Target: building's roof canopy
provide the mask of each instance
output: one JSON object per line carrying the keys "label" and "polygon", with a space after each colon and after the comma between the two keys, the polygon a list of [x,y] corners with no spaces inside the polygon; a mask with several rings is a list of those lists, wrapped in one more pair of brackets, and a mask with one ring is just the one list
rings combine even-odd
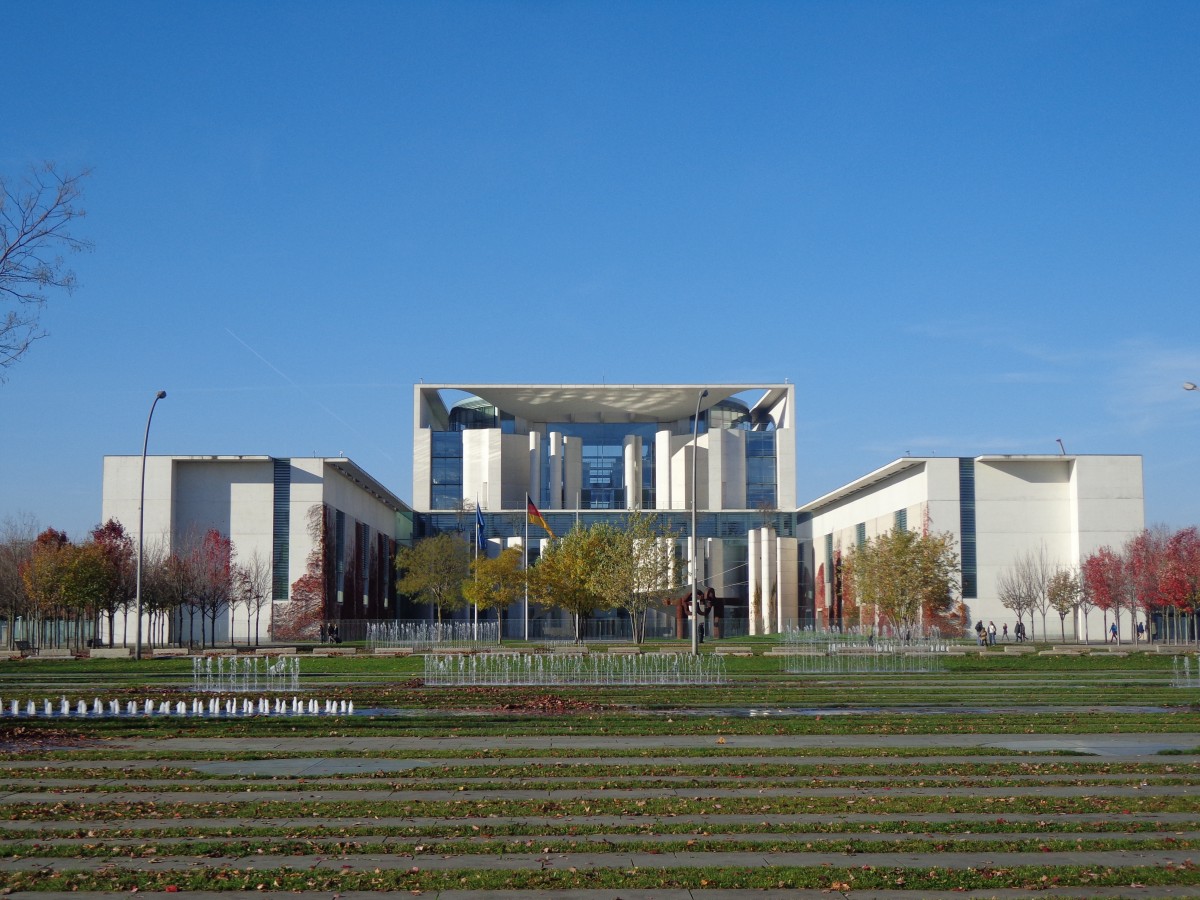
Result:
{"label": "building's roof canopy", "polygon": [[733,395],[749,391],[763,391],[764,397],[755,405],[762,406],[768,399],[772,403],[788,389],[789,385],[755,384],[686,385],[533,385],[423,384],[418,387],[432,401],[434,394],[443,390],[461,391],[477,396],[505,412],[533,422],[672,422],[688,418],[694,414],[701,391],[707,389],[709,393],[700,404],[702,411]]}

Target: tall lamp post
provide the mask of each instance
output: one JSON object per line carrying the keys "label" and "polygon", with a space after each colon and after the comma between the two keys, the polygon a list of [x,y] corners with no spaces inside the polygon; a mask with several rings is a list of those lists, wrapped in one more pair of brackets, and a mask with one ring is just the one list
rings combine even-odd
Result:
{"label": "tall lamp post", "polygon": [[692,458],[691,549],[690,553],[691,573],[691,653],[697,656],[699,651],[698,640],[699,628],[697,590],[697,573],[698,567],[697,552],[698,548],[697,531],[697,515],[698,425],[700,406],[703,400],[710,392],[704,388],[698,396],[693,425]]}
{"label": "tall lamp post", "polygon": [[161,390],[156,393],[151,406],[146,425],[141,462],[141,473],[139,503],[138,538],[138,546],[136,576],[136,595],[135,606],[136,628],[135,659],[140,660],[142,653],[142,564],[144,552],[144,512],[146,459],[150,427],[154,411],[158,401],[166,397],[166,392]]}

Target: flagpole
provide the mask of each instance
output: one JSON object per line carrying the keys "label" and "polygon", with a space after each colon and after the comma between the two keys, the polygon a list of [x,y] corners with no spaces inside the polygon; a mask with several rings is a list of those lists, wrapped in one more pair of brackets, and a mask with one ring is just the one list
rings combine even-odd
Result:
{"label": "flagpole", "polygon": [[[474,556],[476,565],[476,569],[474,575],[476,581],[477,579],[477,569],[479,553],[480,539],[478,498],[476,504],[476,512],[474,548]],[[478,604],[477,601],[473,604],[473,640],[478,642]]]}
{"label": "flagpole", "polygon": [[524,613],[524,639],[527,643],[529,639],[529,601],[528,556],[529,530],[529,508],[530,498],[527,491],[525,534],[523,543],[525,582]]}

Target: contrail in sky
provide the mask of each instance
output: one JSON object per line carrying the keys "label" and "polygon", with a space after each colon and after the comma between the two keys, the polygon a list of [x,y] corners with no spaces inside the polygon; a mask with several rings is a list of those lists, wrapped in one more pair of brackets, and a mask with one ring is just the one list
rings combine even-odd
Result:
{"label": "contrail in sky", "polygon": [[350,431],[372,446],[387,459],[392,460],[392,456],[376,444],[371,439],[310,393],[286,373],[279,368],[231,330],[226,328],[227,333],[289,384]]}

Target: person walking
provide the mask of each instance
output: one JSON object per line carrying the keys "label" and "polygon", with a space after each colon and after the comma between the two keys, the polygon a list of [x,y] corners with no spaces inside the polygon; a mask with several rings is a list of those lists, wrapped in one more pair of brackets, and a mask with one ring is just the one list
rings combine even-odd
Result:
{"label": "person walking", "polygon": [[1008,627],[1007,623],[1003,623],[1002,638],[1003,642],[1007,643],[1009,638]]}
{"label": "person walking", "polygon": [[1110,634],[1109,643],[1118,643],[1118,627],[1115,621],[1110,626]]}
{"label": "person walking", "polygon": [[987,629],[988,641],[988,645],[995,645],[996,641],[997,629],[993,621],[990,621]]}

